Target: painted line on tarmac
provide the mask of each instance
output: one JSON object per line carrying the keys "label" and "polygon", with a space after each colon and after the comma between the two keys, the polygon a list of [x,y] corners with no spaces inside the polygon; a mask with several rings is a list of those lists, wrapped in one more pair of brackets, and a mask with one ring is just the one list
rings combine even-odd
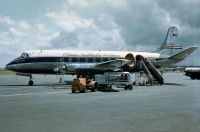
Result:
{"label": "painted line on tarmac", "polygon": [[[0,89],[0,91],[5,90],[15,90],[28,89],[28,91],[31,87],[23,87],[21,88],[4,88]],[[38,88],[38,89],[45,88],[46,88],[46,86],[42,86]],[[37,89],[36,87],[32,87],[32,90],[33,89]]]}
{"label": "painted line on tarmac", "polygon": [[63,91],[61,92],[50,92],[36,93],[30,93],[22,94],[18,94],[4,95],[0,95],[0,97],[8,97],[17,96],[21,96],[34,95],[43,95],[48,94],[46,95],[54,94],[63,93]]}

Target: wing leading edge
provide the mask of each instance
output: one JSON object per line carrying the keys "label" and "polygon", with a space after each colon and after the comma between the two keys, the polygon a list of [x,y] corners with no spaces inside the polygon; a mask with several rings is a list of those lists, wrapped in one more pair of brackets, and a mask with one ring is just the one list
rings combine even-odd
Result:
{"label": "wing leading edge", "polygon": [[125,65],[125,64],[129,64],[133,62],[131,60],[123,59],[116,59],[114,60],[108,61],[101,63],[97,64],[95,67],[95,69],[108,70],[113,70],[121,67]]}

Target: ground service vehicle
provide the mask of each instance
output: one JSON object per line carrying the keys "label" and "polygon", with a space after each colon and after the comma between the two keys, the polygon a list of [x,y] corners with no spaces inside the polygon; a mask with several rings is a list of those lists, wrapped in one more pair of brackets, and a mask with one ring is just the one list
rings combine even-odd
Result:
{"label": "ground service vehicle", "polygon": [[88,80],[85,78],[75,78],[72,82],[72,88],[71,86],[72,93],[75,93],[77,91],[84,93],[88,90],[91,90],[91,92],[95,92],[97,87],[97,82],[93,80]]}
{"label": "ground service vehicle", "polygon": [[132,73],[126,72],[106,72],[102,75],[97,75],[95,76],[95,80],[98,84],[98,87],[102,88],[114,85],[118,87],[124,87],[125,90],[132,90],[133,88],[134,79],[132,75],[130,74]]}

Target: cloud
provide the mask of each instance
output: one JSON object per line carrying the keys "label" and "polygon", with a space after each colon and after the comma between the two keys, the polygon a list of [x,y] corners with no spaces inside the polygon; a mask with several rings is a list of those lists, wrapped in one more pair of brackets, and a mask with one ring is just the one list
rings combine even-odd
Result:
{"label": "cloud", "polygon": [[64,31],[57,33],[50,43],[52,48],[73,49],[81,49],[100,50],[120,50],[124,49],[125,44],[126,45],[123,38],[122,38],[120,34],[120,30],[116,27],[115,26],[110,30],[102,30],[101,28],[97,27],[85,30],[78,31],[76,34],[76,32],[72,32]]}
{"label": "cloud", "polygon": [[123,38],[122,38],[120,34],[120,30],[116,28],[113,27],[113,29],[105,31],[104,30],[96,29],[94,33],[89,35],[87,33],[85,34],[80,35],[80,47],[83,47],[85,49],[106,50],[120,50],[124,49],[125,45],[126,45]]}
{"label": "cloud", "polygon": [[13,20],[8,16],[1,16],[0,14],[0,26],[3,27],[18,27],[16,28],[26,31],[24,30],[29,30],[30,29],[30,25],[27,21],[23,20],[17,21]]}
{"label": "cloud", "polygon": [[163,10],[168,13],[171,18],[172,19],[180,26],[178,26],[180,33],[180,42],[186,45],[193,43],[194,44],[195,42],[195,44],[200,42],[200,37],[199,39],[198,34],[200,34],[200,20],[199,18],[200,14],[200,10],[198,5],[200,4],[200,1],[194,0],[189,1],[183,0],[178,0],[174,1],[172,0],[165,2],[167,1],[161,1],[157,0],[157,3],[159,7]]}
{"label": "cloud", "polygon": [[89,1],[85,0],[66,0],[66,2],[70,4],[72,6],[77,6],[81,8],[83,7],[87,7],[89,5]]}
{"label": "cloud", "polygon": [[[48,48],[49,41],[51,40],[53,36],[53,32],[49,31],[48,30],[44,25],[45,24],[38,23],[34,24],[30,24],[28,21],[24,20],[16,20],[11,18],[7,16],[0,16],[0,25],[0,29],[2,29],[0,33],[0,49],[1,47],[0,53],[3,54],[6,50],[6,52],[15,56],[21,52],[25,50],[43,48]],[[2,25],[3,28],[1,28]]]}
{"label": "cloud", "polygon": [[79,44],[78,34],[77,36],[77,34],[72,32],[67,32],[63,31],[61,32],[60,32],[56,34],[55,34],[54,38],[50,41],[51,48],[58,49],[66,49],[64,48],[68,49],[73,48],[77,48]]}
{"label": "cloud", "polygon": [[163,42],[164,36],[163,30],[165,32],[169,26],[174,25],[174,24],[167,12],[159,8],[155,1],[138,1],[134,0],[136,1],[127,1],[128,3],[128,7],[123,9],[110,8],[106,10],[113,18],[117,25],[119,25],[121,29],[121,33],[123,37],[128,45],[155,45],[155,44],[159,45],[162,40]]}
{"label": "cloud", "polygon": [[71,32],[79,28],[88,28],[94,26],[93,21],[91,18],[90,20],[82,18],[79,16],[74,12],[69,12],[65,10],[61,10],[63,11],[54,11],[46,13],[46,16],[50,18],[57,26],[67,31],[71,31]]}
{"label": "cloud", "polygon": [[81,8],[81,9],[88,8],[86,9],[90,8],[90,9],[94,7],[98,10],[100,9],[96,8],[97,7],[103,8],[108,7],[116,8],[120,9],[128,7],[127,6],[127,1],[129,0],[106,0],[102,1],[96,0],[88,1],[90,0],[65,0],[65,1],[68,6],[69,4],[71,8],[72,7],[76,9]]}

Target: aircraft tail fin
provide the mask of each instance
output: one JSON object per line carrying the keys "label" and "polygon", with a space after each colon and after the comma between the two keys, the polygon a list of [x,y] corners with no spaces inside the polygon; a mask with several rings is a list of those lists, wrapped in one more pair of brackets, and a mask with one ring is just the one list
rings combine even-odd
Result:
{"label": "aircraft tail fin", "polygon": [[164,49],[182,49],[182,46],[178,44],[175,44],[175,42],[178,36],[178,29],[174,26],[170,27],[169,28],[166,35],[165,39],[163,43],[160,47],[159,49],[161,50]]}
{"label": "aircraft tail fin", "polygon": [[178,36],[178,29],[174,26],[170,27],[169,27],[167,32],[166,35],[166,36],[163,43],[158,49],[156,52],[158,52],[163,55],[166,56],[172,56],[182,51],[183,47],[182,49],[182,45],[175,43],[176,40]]}
{"label": "aircraft tail fin", "polygon": [[178,36],[178,29],[174,26],[170,27],[169,27],[166,34],[164,41],[160,47],[154,50],[151,50],[151,52],[159,52],[163,51],[162,52],[164,51],[162,50],[167,51],[169,52],[170,50],[170,55],[175,54],[174,51],[177,53],[178,50],[179,52],[182,48],[183,47],[179,44],[176,44],[175,42]]}

